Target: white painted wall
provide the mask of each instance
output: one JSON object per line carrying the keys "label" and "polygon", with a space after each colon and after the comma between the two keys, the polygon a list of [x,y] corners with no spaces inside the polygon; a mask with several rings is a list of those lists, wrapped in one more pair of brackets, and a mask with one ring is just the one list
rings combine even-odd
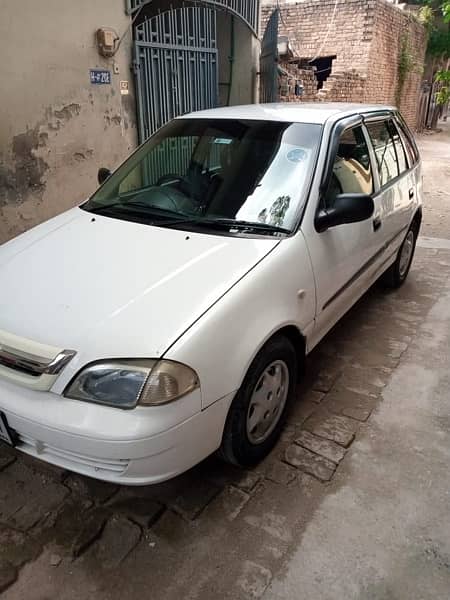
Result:
{"label": "white painted wall", "polygon": [[[113,167],[124,158],[136,144],[135,109],[131,70],[131,40],[130,19],[125,13],[123,0],[40,0],[1,0],[0,34],[2,98],[0,106],[0,243],[28,228],[80,202],[95,189],[98,166],[104,165]],[[115,59],[105,59],[98,54],[95,41],[95,31],[102,26],[113,27],[119,35],[126,34]],[[114,62],[117,66],[119,73],[112,75],[112,85],[95,86],[90,83],[89,68],[113,69]],[[121,97],[119,88],[121,79],[130,81],[130,95]]]}
{"label": "white painted wall", "polygon": [[[260,42],[240,19],[224,12],[218,11],[217,17],[219,60],[219,104],[224,107],[227,103],[230,75],[230,68],[232,63],[233,72],[230,100],[229,105],[247,104],[256,102],[258,97],[257,91],[259,66]],[[234,60],[231,64],[231,22],[234,18]]]}

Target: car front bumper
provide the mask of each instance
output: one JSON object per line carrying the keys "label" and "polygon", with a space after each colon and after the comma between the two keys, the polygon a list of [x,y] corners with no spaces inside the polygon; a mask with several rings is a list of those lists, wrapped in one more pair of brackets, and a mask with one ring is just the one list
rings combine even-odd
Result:
{"label": "car front bumper", "polygon": [[144,485],[165,481],[187,470],[205,458],[219,447],[227,412],[232,400],[234,393],[228,395],[201,411],[201,392],[197,390],[175,402],[160,407],[140,407],[127,411],[68,399],[56,394],[31,390],[0,380],[0,408],[17,440],[17,449],[54,465],[88,476],[125,485]]}

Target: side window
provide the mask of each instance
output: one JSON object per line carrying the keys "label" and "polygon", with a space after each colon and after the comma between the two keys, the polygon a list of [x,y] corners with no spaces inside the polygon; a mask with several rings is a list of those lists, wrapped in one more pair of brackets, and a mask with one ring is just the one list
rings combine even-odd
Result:
{"label": "side window", "polygon": [[401,131],[408,158],[409,166],[413,166],[417,161],[419,157],[414,143],[412,137],[410,133],[405,126],[402,121],[396,121],[396,124],[400,131]]}
{"label": "side window", "polygon": [[333,168],[333,172],[329,188],[325,200],[326,207],[332,206],[337,195],[344,193],[358,193],[373,194],[373,177],[371,168],[369,152],[362,128],[359,126],[344,131],[341,135],[338,149]]}
{"label": "side window", "polygon": [[389,130],[387,121],[380,121],[367,124],[367,129],[373,144],[377,160],[381,186],[385,185],[391,180],[399,175],[399,171],[396,153],[394,143],[391,134]]}
{"label": "side window", "polygon": [[389,127],[393,139],[398,161],[399,171],[400,175],[408,169],[408,163],[404,146],[398,130],[394,122],[389,120]]}

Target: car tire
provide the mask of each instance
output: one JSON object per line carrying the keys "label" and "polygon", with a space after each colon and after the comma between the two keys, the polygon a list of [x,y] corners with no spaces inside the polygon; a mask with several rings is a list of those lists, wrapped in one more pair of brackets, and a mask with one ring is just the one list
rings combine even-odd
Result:
{"label": "car tire", "polygon": [[406,279],[410,269],[414,255],[418,232],[418,227],[416,223],[413,223],[410,227],[401,246],[399,248],[395,262],[389,267],[381,277],[381,283],[386,287],[393,289],[399,288],[403,284]]}
{"label": "car tire", "polygon": [[270,339],[257,354],[250,367],[239,390],[232,403],[227,416],[219,455],[225,461],[238,466],[245,467],[255,465],[269,453],[278,439],[284,424],[288,408],[295,391],[297,380],[297,354],[292,344],[285,336],[277,335]]}

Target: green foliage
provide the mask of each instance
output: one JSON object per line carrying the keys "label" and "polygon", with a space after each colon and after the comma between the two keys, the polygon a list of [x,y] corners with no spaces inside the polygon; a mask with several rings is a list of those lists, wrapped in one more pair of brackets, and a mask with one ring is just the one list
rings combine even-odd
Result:
{"label": "green foliage", "polygon": [[439,82],[441,82],[447,85],[450,85],[450,71],[446,70],[441,70],[436,73],[435,80]]}
{"label": "green foliage", "polygon": [[400,41],[400,48],[398,60],[398,64],[396,98],[397,105],[400,105],[401,96],[406,79],[409,73],[414,69],[415,65],[414,58],[410,49],[410,44],[407,35],[403,34]]}
{"label": "green foliage", "polygon": [[427,51],[430,56],[446,58],[450,56],[450,30],[436,27],[436,17],[440,14],[443,16],[441,21],[450,25],[450,0],[445,0],[443,3],[442,0],[423,0],[419,2],[422,6],[419,10],[418,19],[426,28],[428,35],[428,42]]}
{"label": "green foliage", "polygon": [[436,95],[436,102],[441,105],[447,103],[450,99],[450,71],[446,70],[441,70],[436,73],[435,77],[435,81],[440,82],[442,85],[440,89]]}
{"label": "green foliage", "polygon": [[450,1],[445,1],[441,6],[441,8],[445,24],[446,23],[450,23]]}
{"label": "green foliage", "polygon": [[433,29],[430,33],[428,41],[427,52],[432,56],[445,58],[450,56],[450,32],[441,30]]}
{"label": "green foliage", "polygon": [[423,6],[419,9],[418,18],[420,23],[425,26],[425,27],[429,33],[433,30],[435,17],[434,11],[432,7],[428,5]]}
{"label": "green foliage", "polygon": [[440,90],[436,95],[436,100],[437,104],[441,105],[445,105],[450,99],[450,88],[446,87]]}

